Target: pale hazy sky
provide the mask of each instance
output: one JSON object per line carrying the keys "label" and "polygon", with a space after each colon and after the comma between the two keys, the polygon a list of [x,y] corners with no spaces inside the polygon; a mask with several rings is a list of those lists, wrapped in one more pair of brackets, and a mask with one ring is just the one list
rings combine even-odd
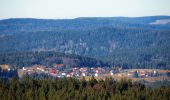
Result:
{"label": "pale hazy sky", "polygon": [[0,19],[13,18],[55,18],[66,18],[87,17],[105,17],[124,16],[132,17],[135,16],[142,16],[163,15],[170,15],[170,0],[0,0]]}

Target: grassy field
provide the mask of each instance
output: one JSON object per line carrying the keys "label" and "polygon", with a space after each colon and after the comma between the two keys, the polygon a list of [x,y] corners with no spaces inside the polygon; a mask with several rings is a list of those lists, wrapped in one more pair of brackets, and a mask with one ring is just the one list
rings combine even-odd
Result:
{"label": "grassy field", "polygon": [[[170,77],[165,75],[162,76],[152,77],[136,78],[130,77],[128,76],[128,72],[138,71],[136,70],[141,71],[145,71],[149,72],[156,71],[160,74],[163,74],[170,73],[170,70],[166,70],[152,69],[127,69],[129,70],[124,70],[120,73],[114,74],[115,75],[105,74],[104,76],[100,77],[94,77],[98,80],[102,80],[101,79],[103,80],[107,77],[111,77],[115,79],[116,80],[120,80],[126,78],[124,79],[129,79],[133,81],[140,81],[151,82],[152,83],[158,81],[165,81],[165,80],[170,82]],[[89,80],[92,78],[89,76],[85,76],[85,78],[84,76],[85,80]]]}

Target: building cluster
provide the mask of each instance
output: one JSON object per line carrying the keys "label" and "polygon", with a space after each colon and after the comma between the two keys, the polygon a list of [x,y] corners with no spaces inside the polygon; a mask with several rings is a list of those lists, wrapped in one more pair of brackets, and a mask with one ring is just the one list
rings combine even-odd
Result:
{"label": "building cluster", "polygon": [[92,68],[84,67],[69,67],[63,64],[57,64],[52,67],[48,67],[40,65],[36,65],[29,67],[24,67],[21,69],[20,69],[18,73],[21,74],[18,76],[24,76],[22,75],[26,74],[30,75],[35,73],[38,74],[45,74],[50,75],[56,77],[75,77],[90,76],[97,76],[95,77],[105,76],[106,74],[110,74],[110,70],[112,69],[108,68],[105,68],[107,69],[100,67],[90,67]]}
{"label": "building cluster", "polygon": [[156,70],[131,70],[133,71],[129,71],[127,74],[128,77],[135,78],[142,78],[155,77],[160,76],[160,73]]}
{"label": "building cluster", "polygon": [[129,70],[123,69],[119,67],[114,68],[104,67],[73,67],[69,67],[63,64],[57,64],[52,67],[48,67],[40,65],[35,65],[31,67],[27,67],[20,70],[20,72],[23,74],[19,76],[26,74],[30,75],[35,73],[38,74],[46,74],[51,76],[60,78],[61,77],[75,77],[92,76],[98,77],[109,76],[116,76],[116,75],[124,77],[133,78],[142,78],[157,77],[161,75],[162,75],[158,70],[154,70],[138,69],[134,70],[130,69]]}
{"label": "building cluster", "polygon": [[[120,76],[118,77],[136,78],[147,78],[151,77],[168,76],[169,78],[170,74],[170,70],[161,70],[163,71],[156,69],[123,69],[120,67],[70,67],[66,65],[62,64],[54,64],[53,66],[49,67],[48,67],[41,65],[34,65],[30,67],[23,67],[22,69],[18,69],[18,76],[21,77],[24,75],[30,75],[39,74],[39,75],[43,74],[51,76],[60,78],[61,77],[79,77],[88,76],[103,77],[108,76],[115,77]],[[0,65],[1,70],[11,71],[10,65],[6,64],[2,65]]]}

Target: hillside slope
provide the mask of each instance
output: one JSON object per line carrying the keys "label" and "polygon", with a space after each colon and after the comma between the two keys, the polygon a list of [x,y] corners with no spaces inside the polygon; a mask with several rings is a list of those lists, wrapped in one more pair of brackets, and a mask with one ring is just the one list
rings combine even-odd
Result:
{"label": "hillside slope", "polygon": [[62,20],[55,20],[33,19],[9,19],[0,21],[0,52],[2,53],[9,52],[7,53],[14,52],[43,51],[56,51],[61,52],[67,54],[73,54],[90,57],[112,62],[112,65],[116,65],[123,66],[129,68],[157,68],[170,69],[170,23],[162,24],[151,24],[159,20],[166,20],[170,19],[170,16],[153,16],[149,17],[138,17],[134,18],[122,17],[98,18],[81,18]]}
{"label": "hillside slope", "polygon": [[108,62],[104,62],[100,60],[95,59],[87,57],[83,57],[76,55],[70,55],[52,51],[45,51],[40,52],[28,52],[10,53],[6,53],[0,54],[0,64],[8,64],[12,67],[15,68],[30,67],[34,65],[43,65],[47,67],[52,67],[57,64],[63,64],[69,67],[100,67],[98,66],[104,67],[108,67],[109,65],[109,63]]}

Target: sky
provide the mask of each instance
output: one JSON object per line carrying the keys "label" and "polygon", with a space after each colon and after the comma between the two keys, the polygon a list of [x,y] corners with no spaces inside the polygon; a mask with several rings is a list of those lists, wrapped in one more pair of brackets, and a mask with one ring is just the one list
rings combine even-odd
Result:
{"label": "sky", "polygon": [[75,18],[80,17],[114,17],[118,16],[131,17],[148,16],[159,15],[170,15],[170,0],[0,0],[0,19],[15,18],[34,18],[55,19]]}

